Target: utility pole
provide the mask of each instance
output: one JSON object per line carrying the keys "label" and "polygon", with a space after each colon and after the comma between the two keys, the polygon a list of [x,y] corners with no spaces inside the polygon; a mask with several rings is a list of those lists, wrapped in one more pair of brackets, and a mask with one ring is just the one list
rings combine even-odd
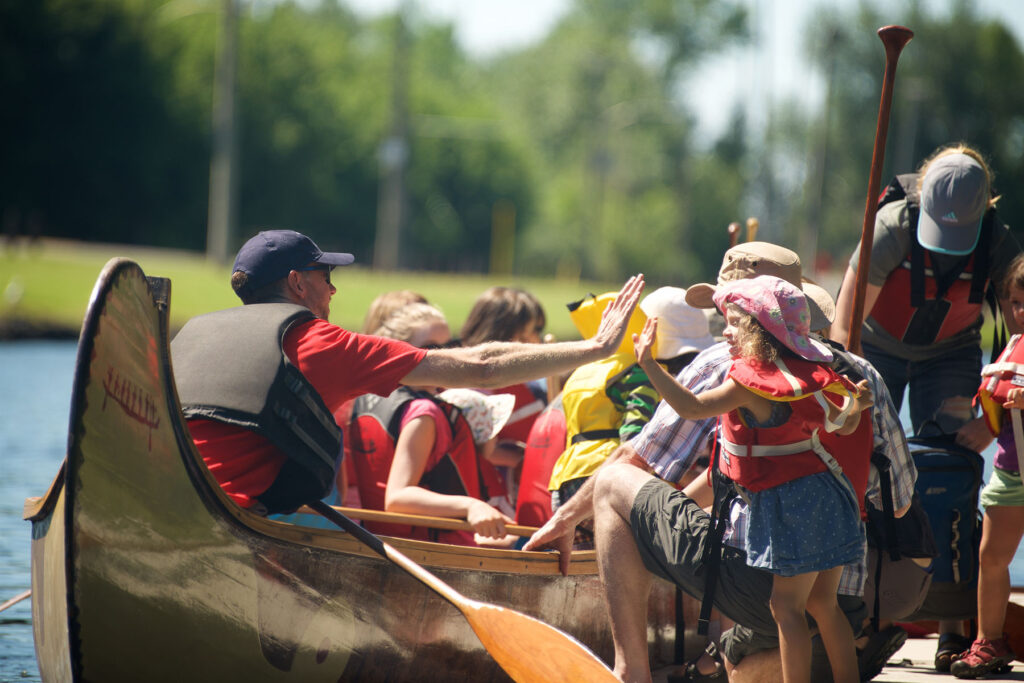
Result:
{"label": "utility pole", "polygon": [[376,232],[372,267],[379,270],[395,270],[402,265],[401,250],[406,228],[408,209],[406,178],[409,156],[408,71],[408,34],[405,23],[406,2],[402,4],[396,16],[394,40],[392,87],[392,120],[389,135],[380,145],[378,155],[380,178]]}
{"label": "utility pole", "polygon": [[228,263],[234,238],[237,233],[238,185],[237,161],[238,153],[235,99],[238,49],[238,0],[222,0],[221,34],[215,63],[212,128],[212,141],[207,238],[207,258],[218,263]]}

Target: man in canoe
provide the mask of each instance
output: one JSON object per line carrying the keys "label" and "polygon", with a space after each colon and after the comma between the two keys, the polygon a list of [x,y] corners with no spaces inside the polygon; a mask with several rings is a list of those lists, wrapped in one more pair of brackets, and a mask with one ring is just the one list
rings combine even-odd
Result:
{"label": "man in canoe", "polygon": [[341,432],[331,414],[346,401],[368,392],[386,396],[402,384],[448,387],[499,387],[563,372],[610,355],[620,344],[644,283],[642,274],[630,278],[606,312],[597,333],[587,340],[549,344],[494,342],[472,347],[426,350],[398,341],[350,332],[328,322],[331,298],[337,290],[331,280],[333,268],[353,263],[352,254],[324,252],[307,236],[291,230],[266,230],[249,239],[237,254],[230,284],[245,305],[199,316],[185,324],[171,344],[176,384],[194,444],[218,483],[237,504],[259,513],[289,512],[324,495],[330,490],[341,446]]}
{"label": "man in canoe", "polygon": [[[706,566],[700,556],[709,533],[709,517],[701,508],[713,503],[707,476],[699,476],[681,492],[666,483],[678,480],[700,456],[707,453],[717,421],[713,419],[695,421],[682,419],[663,402],[641,434],[628,444],[619,448],[598,472],[524,547],[529,550],[552,546],[565,552],[577,522],[591,515],[595,517],[599,563],[608,602],[616,654],[615,671],[626,681],[650,681],[645,631],[647,596],[653,575],[673,582],[695,598],[704,595]],[[733,529],[727,529],[719,554],[714,606],[738,625],[724,633],[720,641],[731,680],[754,681],[782,680],[776,626],[770,610],[771,574],[748,566],[736,531],[744,528],[738,517],[747,511],[741,497],[732,502]],[[725,255],[718,282],[771,274],[803,287],[811,310],[812,328],[818,331],[828,327],[834,308],[825,290],[802,281],[799,257],[788,249],[761,242],[749,242],[730,249]],[[900,515],[910,506],[916,474],[899,421],[880,376],[862,359],[852,356],[851,363],[869,382],[878,409],[872,411],[873,443],[890,459],[894,503]],[[695,393],[722,383],[732,360],[725,341],[702,352],[677,378]],[[846,567],[840,585],[840,603],[857,633],[866,614],[863,598],[864,565]],[[692,669],[694,680],[725,680],[721,665],[709,670]],[[709,284],[689,288],[686,302],[703,308],[707,303],[695,300],[712,290]],[[874,646],[883,664],[893,648],[891,642]],[[881,666],[869,661],[867,674],[874,675]],[[877,497],[877,475],[868,489]]]}

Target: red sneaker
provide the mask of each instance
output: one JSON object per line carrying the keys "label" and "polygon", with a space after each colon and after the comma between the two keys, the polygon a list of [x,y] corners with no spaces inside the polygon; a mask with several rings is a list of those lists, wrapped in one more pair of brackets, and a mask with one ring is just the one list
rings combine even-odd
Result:
{"label": "red sneaker", "polygon": [[957,678],[964,679],[974,679],[990,673],[1004,674],[1010,670],[1009,664],[1015,659],[1014,653],[1010,649],[1005,637],[997,639],[976,639],[972,644],[969,650],[961,655],[958,659],[951,664],[950,672]]}

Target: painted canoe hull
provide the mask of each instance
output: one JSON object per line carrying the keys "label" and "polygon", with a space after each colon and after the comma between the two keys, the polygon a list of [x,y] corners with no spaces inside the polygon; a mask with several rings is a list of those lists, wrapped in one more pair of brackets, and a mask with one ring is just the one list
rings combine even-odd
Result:
{"label": "painted canoe hull", "polygon": [[[106,265],[94,289],[80,339],[65,464],[47,495],[26,502],[24,517],[32,522],[33,625],[41,675],[45,681],[187,680],[418,681],[470,681],[507,680],[456,608],[343,532],[295,526],[258,517],[230,503],[198,459],[184,426],[170,368],[166,311],[170,281],[146,277],[136,263],[117,258]],[[517,609],[571,634],[608,663],[612,657],[611,639],[593,552],[575,554],[570,577],[561,577],[554,554],[468,548],[397,539],[388,541],[469,598]],[[649,647],[654,668],[679,660],[683,653],[676,643],[677,624],[696,623],[696,607],[689,599],[680,602],[673,586],[657,581],[649,603]]]}

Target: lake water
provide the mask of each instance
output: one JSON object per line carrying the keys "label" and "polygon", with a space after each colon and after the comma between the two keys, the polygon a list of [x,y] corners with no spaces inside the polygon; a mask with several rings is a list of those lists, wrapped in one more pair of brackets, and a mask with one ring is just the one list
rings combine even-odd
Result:
{"label": "lake water", "polygon": [[[30,525],[21,519],[24,498],[45,494],[65,453],[76,342],[24,341],[20,342],[0,342],[0,603],[30,588]],[[40,681],[32,637],[30,600],[26,600],[0,613],[0,681]],[[1011,568],[1012,584],[1024,585],[1024,552],[1019,551]],[[987,472],[995,448],[985,452]]]}

